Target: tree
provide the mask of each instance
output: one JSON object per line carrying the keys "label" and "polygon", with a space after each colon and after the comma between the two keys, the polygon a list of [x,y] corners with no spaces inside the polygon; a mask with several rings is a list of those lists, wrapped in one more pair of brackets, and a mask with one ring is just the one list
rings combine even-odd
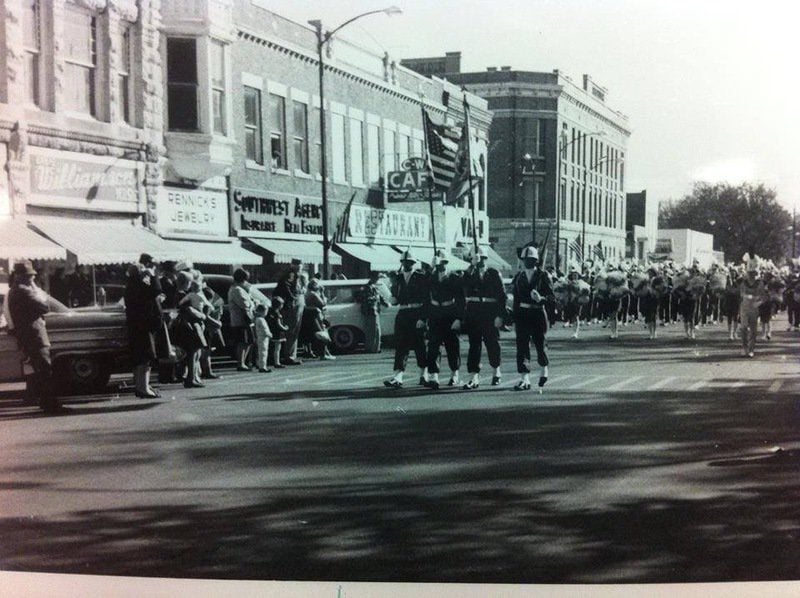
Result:
{"label": "tree", "polygon": [[776,201],[776,192],[761,184],[755,185],[747,183],[738,186],[722,183],[713,184],[695,183],[692,193],[679,200],[667,202],[661,206],[659,216],[659,228],[686,228],[714,235],[714,248],[723,251],[727,261],[739,262],[746,252],[753,252],[760,257],[771,259],[777,263],[781,262],[792,253],[791,236],[792,216]]}

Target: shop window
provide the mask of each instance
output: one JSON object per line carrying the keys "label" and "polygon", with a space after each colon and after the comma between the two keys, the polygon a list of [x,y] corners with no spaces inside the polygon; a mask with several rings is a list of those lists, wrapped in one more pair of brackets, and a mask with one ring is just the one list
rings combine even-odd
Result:
{"label": "shop window", "polygon": [[196,40],[192,38],[167,38],[167,81],[168,127],[170,131],[186,131],[195,132],[199,131],[198,91],[198,85],[196,51]]}
{"label": "shop window", "polygon": [[118,82],[118,94],[117,98],[118,106],[118,117],[128,124],[132,124],[131,93],[132,35],[133,27],[130,25],[121,25],[119,40],[119,58],[117,74]]}
{"label": "shop window", "polygon": [[41,44],[41,9],[39,0],[25,0],[22,9],[24,64],[24,72],[23,77],[26,94],[26,99],[30,104],[40,105],[41,91],[40,92],[41,60],[42,51]]}
{"label": "shop window", "polygon": [[64,73],[65,77],[64,94],[65,109],[95,116],[97,112],[96,100],[97,50],[97,18],[89,11],[67,3],[64,13],[64,36],[62,42],[64,46]]}
{"label": "shop window", "polygon": [[293,134],[294,166],[304,173],[309,173],[308,146],[307,104],[297,101],[293,101]]}
{"label": "shop window", "polygon": [[287,169],[286,142],[285,98],[274,94],[269,94],[270,110],[270,147],[271,167],[278,169]]}
{"label": "shop window", "polygon": [[363,154],[363,123],[355,119],[350,119],[350,148],[351,180],[352,184],[360,185],[364,183]]}
{"label": "shop window", "polygon": [[226,113],[225,70],[225,47],[222,42],[215,40],[211,40],[210,45],[210,65],[211,87],[213,133],[225,136],[227,132]]}
{"label": "shop window", "polygon": [[261,91],[255,87],[244,86],[245,137],[245,142],[246,158],[259,165],[263,165],[262,137],[261,102]]}

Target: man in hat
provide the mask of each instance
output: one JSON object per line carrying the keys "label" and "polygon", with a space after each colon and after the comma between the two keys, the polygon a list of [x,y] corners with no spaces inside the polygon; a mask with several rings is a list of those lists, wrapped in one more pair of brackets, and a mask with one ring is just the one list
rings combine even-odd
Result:
{"label": "man in hat", "polygon": [[395,344],[394,375],[391,379],[383,381],[385,386],[391,388],[399,388],[403,386],[403,378],[409,352],[413,349],[418,366],[421,370],[420,384],[427,385],[428,378],[425,363],[425,347],[424,334],[425,330],[424,307],[428,301],[428,281],[425,275],[414,269],[417,261],[408,250],[401,255],[401,269],[396,273],[392,286],[392,294],[397,300],[399,309],[395,321]]}
{"label": "man in hat", "polygon": [[549,361],[546,349],[546,334],[549,327],[549,322],[545,307],[546,301],[553,297],[552,283],[547,272],[540,269],[538,249],[529,245],[522,250],[523,269],[516,274],[512,282],[513,306],[513,313],[515,325],[517,369],[522,376],[520,380],[515,386],[515,390],[527,390],[531,388],[529,376],[530,370],[530,344],[533,340],[537,355],[537,361],[541,369],[538,385],[540,389],[547,382]]}
{"label": "man in hat", "polygon": [[359,290],[357,296],[364,319],[365,353],[381,353],[381,332],[380,313],[382,307],[389,307],[388,300],[381,294],[378,284],[382,273],[376,272],[371,272],[368,283]]}
{"label": "man in hat", "polygon": [[439,390],[439,364],[441,353],[441,345],[444,344],[451,374],[448,386],[455,386],[459,383],[460,355],[460,345],[458,335],[464,315],[465,304],[463,287],[460,275],[446,271],[449,260],[445,251],[440,249],[436,253],[433,262],[434,270],[429,276],[429,299],[425,309],[429,325],[429,336],[426,355],[426,365],[430,378],[427,386],[435,390]]}
{"label": "man in hat", "polygon": [[55,396],[52,381],[52,365],[50,355],[50,343],[46,328],[44,316],[49,310],[47,295],[35,283],[36,272],[29,261],[14,264],[13,270],[15,283],[8,296],[9,308],[18,344],[29,360],[34,370],[33,382],[34,390],[39,396],[40,407],[46,412],[58,412],[61,408],[61,404]]}
{"label": "man in hat", "polygon": [[463,277],[465,301],[465,326],[468,336],[469,344],[467,366],[470,379],[462,388],[469,390],[478,388],[480,384],[481,357],[482,345],[485,343],[490,366],[493,368],[492,385],[499,385],[501,380],[501,357],[499,341],[499,331],[503,324],[506,314],[506,294],[500,273],[496,269],[487,267],[488,256],[483,249],[479,249],[471,258],[472,264]]}
{"label": "man in hat", "polygon": [[275,287],[274,295],[281,297],[284,301],[283,315],[284,323],[288,328],[284,345],[282,351],[283,363],[287,365],[299,365],[303,362],[297,358],[298,341],[302,322],[302,318],[305,306],[305,296],[306,288],[301,279],[302,260],[293,257],[288,271],[281,278]]}

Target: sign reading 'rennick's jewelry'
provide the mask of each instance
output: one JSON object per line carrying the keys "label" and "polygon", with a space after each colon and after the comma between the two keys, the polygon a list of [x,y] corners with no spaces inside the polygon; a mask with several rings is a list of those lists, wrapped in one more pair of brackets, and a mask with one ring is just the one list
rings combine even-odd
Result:
{"label": "sign reading 'rennick's jewelry'", "polygon": [[374,208],[361,205],[351,205],[348,221],[348,241],[382,242],[403,244],[426,243],[430,241],[430,217],[426,214]]}
{"label": "sign reading 'rennick's jewelry'", "polygon": [[166,185],[159,189],[156,211],[157,217],[155,227],[157,232],[163,236],[182,236],[220,238],[227,238],[229,233],[228,226],[228,207],[227,194],[223,191],[215,191],[203,189],[190,189]]}
{"label": "sign reading 'rennick's jewelry'", "polygon": [[140,200],[141,186],[144,176],[144,168],[141,162],[119,158],[88,155],[37,147],[30,147],[30,189],[29,204],[57,207],[128,213],[137,213],[143,211]]}
{"label": "sign reading 'rennick's jewelry'", "polygon": [[248,190],[235,190],[233,194],[231,223],[234,230],[239,231],[302,234],[316,236],[322,236],[322,213],[321,198],[295,195],[283,193]]}

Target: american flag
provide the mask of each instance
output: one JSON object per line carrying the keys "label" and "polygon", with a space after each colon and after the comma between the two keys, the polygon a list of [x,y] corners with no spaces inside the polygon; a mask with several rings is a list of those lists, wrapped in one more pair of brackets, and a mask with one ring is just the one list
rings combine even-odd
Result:
{"label": "american flag", "polygon": [[581,247],[581,239],[580,234],[575,240],[570,242],[569,245],[570,248],[575,255],[579,263],[583,263],[583,251]]}
{"label": "american flag", "polygon": [[347,239],[350,212],[356,193],[353,193],[337,223],[335,231],[331,239],[331,244],[338,244],[345,243]]}
{"label": "american flag", "polygon": [[427,111],[423,109],[423,114],[428,166],[432,174],[433,186],[435,191],[447,193],[451,187],[456,174],[456,158],[459,148],[459,136],[457,131],[451,128],[433,123]]}
{"label": "american flag", "polygon": [[592,248],[595,256],[596,256],[599,261],[605,261],[605,257],[602,245],[602,241],[598,241],[598,244]]}

